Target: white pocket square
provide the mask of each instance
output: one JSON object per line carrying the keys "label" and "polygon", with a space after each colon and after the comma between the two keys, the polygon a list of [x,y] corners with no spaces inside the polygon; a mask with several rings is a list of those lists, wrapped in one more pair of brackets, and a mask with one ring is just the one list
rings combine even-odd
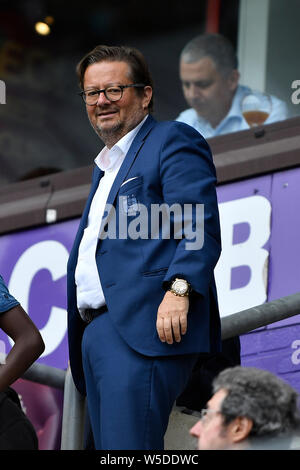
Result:
{"label": "white pocket square", "polygon": [[129,179],[122,183],[120,187],[121,187],[130,181],[131,181],[135,179],[139,177],[137,176],[135,177],[133,177]]}

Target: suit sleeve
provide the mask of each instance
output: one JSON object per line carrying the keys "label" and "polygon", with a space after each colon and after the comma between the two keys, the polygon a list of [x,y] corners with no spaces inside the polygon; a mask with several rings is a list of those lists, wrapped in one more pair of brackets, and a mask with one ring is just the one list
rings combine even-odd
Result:
{"label": "suit sleeve", "polygon": [[182,277],[190,283],[194,291],[205,296],[213,279],[213,273],[221,251],[221,243],[219,217],[216,190],[216,174],[210,149],[205,139],[193,128],[183,123],[175,122],[170,128],[161,150],[160,170],[164,202],[170,205],[175,204],[181,207],[181,217],[182,236],[178,238],[177,248],[164,279],[164,286],[168,285],[170,281],[176,277]]}

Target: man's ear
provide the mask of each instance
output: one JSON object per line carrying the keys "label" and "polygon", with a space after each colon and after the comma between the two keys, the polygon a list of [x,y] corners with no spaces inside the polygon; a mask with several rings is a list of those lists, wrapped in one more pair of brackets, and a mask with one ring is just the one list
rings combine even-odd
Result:
{"label": "man's ear", "polygon": [[232,441],[236,443],[245,440],[249,435],[253,426],[253,421],[249,418],[240,416],[235,419],[229,426],[229,431],[231,435]]}
{"label": "man's ear", "polygon": [[143,104],[143,108],[146,109],[147,109],[151,100],[153,91],[151,86],[145,86],[144,91]]}
{"label": "man's ear", "polygon": [[238,70],[235,69],[231,71],[227,78],[227,82],[229,90],[231,91],[235,91],[236,87],[237,88],[240,77],[240,74]]}

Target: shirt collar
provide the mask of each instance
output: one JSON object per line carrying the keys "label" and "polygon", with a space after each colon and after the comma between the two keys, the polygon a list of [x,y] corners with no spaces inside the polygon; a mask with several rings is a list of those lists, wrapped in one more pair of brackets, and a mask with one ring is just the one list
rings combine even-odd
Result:
{"label": "shirt collar", "polygon": [[[222,120],[216,127],[215,129],[219,128],[222,124],[230,118],[232,117],[236,117],[240,119],[242,119],[242,117],[240,105],[242,99],[246,93],[250,90],[249,88],[244,86],[238,85],[232,100],[231,106],[227,114]],[[195,115],[202,126],[205,125],[212,129],[213,129],[209,122],[200,116],[198,116],[195,110]]]}
{"label": "shirt collar", "polygon": [[229,111],[227,114],[219,124],[213,130],[212,126],[211,129],[214,135],[218,135],[222,133],[221,131],[224,126],[228,124],[233,120],[243,121],[243,118],[241,110],[241,101],[245,94],[249,89],[248,87],[243,87],[245,86],[238,85],[238,86],[233,97],[232,103]]}
{"label": "shirt collar", "polygon": [[239,85],[237,88],[233,98],[231,107],[226,117],[226,119],[230,117],[237,117],[241,119],[242,121],[241,103],[242,99],[247,92],[249,92],[250,89],[247,87]]}
{"label": "shirt collar", "polygon": [[100,152],[95,159],[95,162],[99,168],[103,171],[110,171],[114,170],[118,166],[120,166],[130,147],[135,137],[142,126],[146,120],[148,116],[147,114],[140,123],[133,129],[125,135],[110,149],[105,146]]}

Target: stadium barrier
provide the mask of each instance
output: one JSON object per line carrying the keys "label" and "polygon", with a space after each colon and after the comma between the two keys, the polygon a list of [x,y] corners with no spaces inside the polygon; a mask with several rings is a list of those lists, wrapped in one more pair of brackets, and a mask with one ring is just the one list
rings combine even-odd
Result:
{"label": "stadium barrier", "polygon": [[[63,418],[62,425],[61,450],[68,450],[83,449],[84,427],[86,407],[85,398],[76,390],[69,367],[66,371],[35,362],[26,372],[22,377],[27,380],[58,388],[64,390]],[[227,316],[221,319],[222,340],[241,335],[262,327],[296,315],[300,313],[300,293],[297,293],[250,308]]]}

